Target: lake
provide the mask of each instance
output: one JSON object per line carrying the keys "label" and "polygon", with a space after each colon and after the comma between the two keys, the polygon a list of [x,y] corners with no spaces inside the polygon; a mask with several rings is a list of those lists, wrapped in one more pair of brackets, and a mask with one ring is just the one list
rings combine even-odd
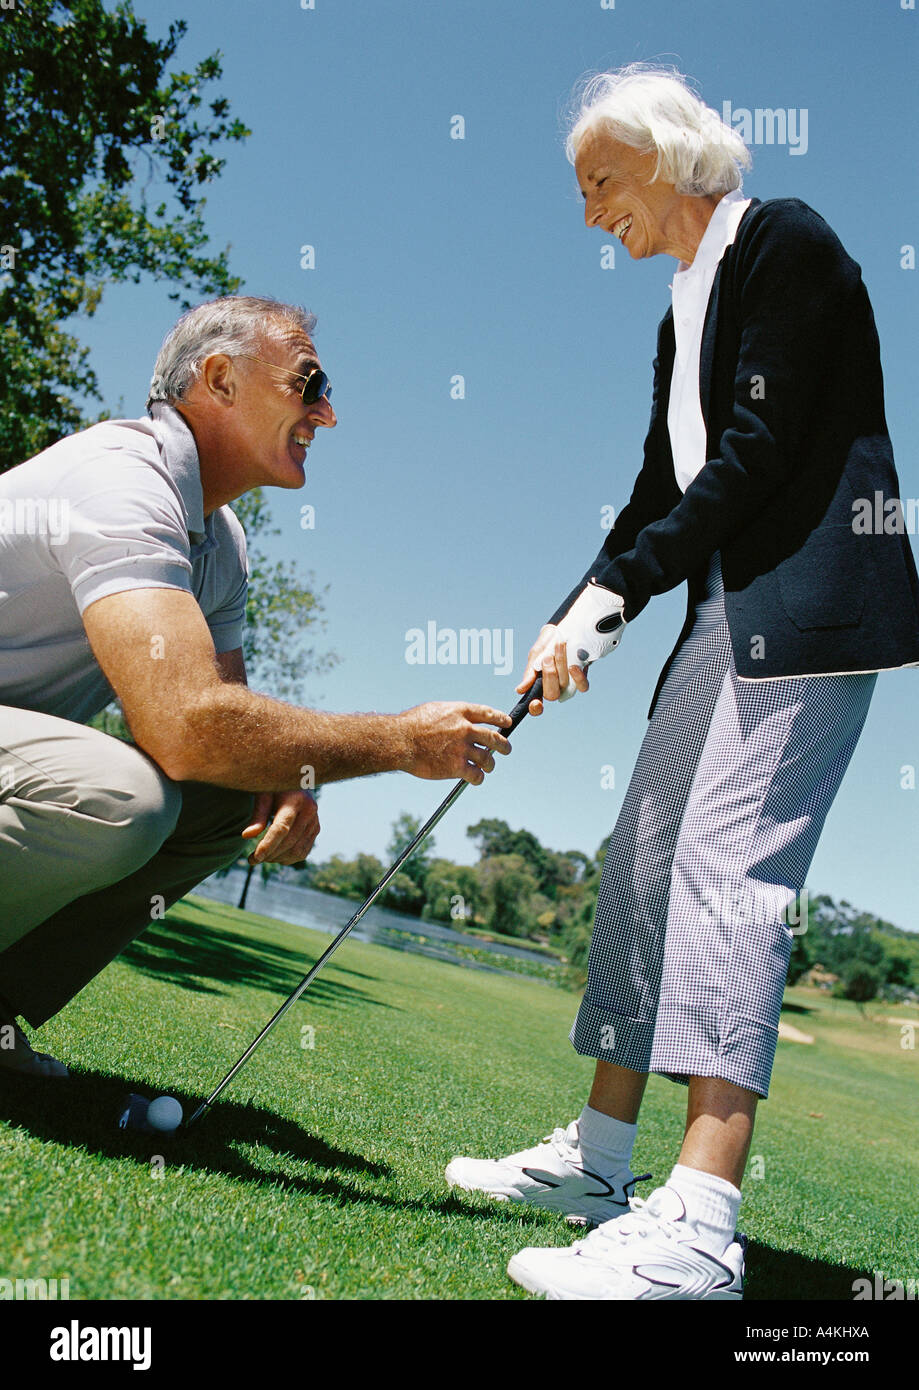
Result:
{"label": "lake", "polygon": [[[428,956],[471,968],[495,970],[507,974],[536,974],[537,966],[541,977],[556,973],[554,958],[540,951],[499,942],[491,942],[440,923],[426,921],[373,904],[350,934],[356,939]],[[352,900],[271,878],[266,884],[257,873],[251,881],[246,903],[247,910],[331,935],[337,934],[361,904]],[[234,866],[227,876],[206,878],[195,890],[195,894],[234,906],[238,903],[245,880],[245,870]],[[478,960],[467,956],[468,951],[476,951]],[[494,963],[487,962],[489,954],[495,957]]]}

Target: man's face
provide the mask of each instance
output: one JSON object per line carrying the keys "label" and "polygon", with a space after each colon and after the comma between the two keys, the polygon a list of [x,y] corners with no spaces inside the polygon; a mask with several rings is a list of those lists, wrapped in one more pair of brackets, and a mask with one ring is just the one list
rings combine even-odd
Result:
{"label": "man's face", "polygon": [[303,334],[293,339],[270,334],[264,336],[253,355],[261,359],[233,358],[238,391],[234,446],[240,450],[249,481],[247,487],[269,485],[296,489],[304,485],[306,452],[319,427],[334,428],[338,419],[326,397],[308,406],[301,401],[302,379],[320,364],[312,341]]}

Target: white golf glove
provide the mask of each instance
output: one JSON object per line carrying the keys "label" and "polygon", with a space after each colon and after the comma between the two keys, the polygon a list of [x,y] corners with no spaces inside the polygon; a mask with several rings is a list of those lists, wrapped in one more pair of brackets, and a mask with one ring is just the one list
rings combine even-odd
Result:
{"label": "white golf glove", "polygon": [[[566,641],[569,664],[584,668],[617,648],[626,624],[623,617],[624,599],[592,578],[557,626],[547,647],[554,646],[560,641]],[[577,691],[571,679],[558,698],[563,701],[572,697]],[[536,664],[537,671],[542,669],[540,656]]]}

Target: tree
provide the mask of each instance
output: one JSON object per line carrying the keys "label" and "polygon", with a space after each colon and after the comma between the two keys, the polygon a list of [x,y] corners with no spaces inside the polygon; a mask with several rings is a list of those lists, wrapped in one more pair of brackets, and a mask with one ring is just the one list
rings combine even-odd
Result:
{"label": "tree", "polygon": [[582,883],[588,880],[592,875],[594,867],[590,858],[580,850],[569,850],[558,856],[568,867],[561,881],[565,883]]}
{"label": "tree", "polygon": [[811,945],[807,938],[805,933],[799,933],[794,935],[786,980],[787,985],[794,985],[815,963]]}
{"label": "tree", "polygon": [[259,865],[247,865],[247,873],[237,906],[240,911],[245,909],[250,886],[256,869],[260,869],[262,882],[267,884],[272,876],[272,872],[280,866],[264,862]]}
{"label": "tree", "polygon": [[[426,901],[424,883],[430,864],[435,840],[429,838],[418,847],[391,881],[380,900],[382,905],[395,910],[417,915],[422,913]],[[387,858],[391,862],[398,858],[416,836],[421,826],[421,820],[404,811],[393,821],[391,838],[387,847]]]}
{"label": "tree", "polygon": [[557,855],[543,847],[535,835],[526,830],[512,830],[505,821],[495,818],[485,818],[467,829],[467,836],[477,843],[482,860],[497,856],[517,855],[523,858],[536,876],[540,888],[551,893],[559,881],[560,876]]}
{"label": "tree", "polygon": [[0,26],[0,203],[4,210],[0,273],[0,472],[87,423],[79,398],[102,400],[86,349],[59,324],[73,316],[95,313],[107,282],[139,281],[144,273],[169,283],[169,297],[189,305],[183,291],[199,296],[233,293],[241,283],[229,273],[227,251],[206,253],[202,189],[220,174],[225,161],[214,152],[222,142],[242,140],[250,133],[219,95],[205,103],[204,89],[222,76],[219,52],[203,59],[190,71],[166,71],[187,28],[183,20],[171,24],[165,40],[152,40],[126,0],[109,12],[100,0],[32,0],[4,11]]}
{"label": "tree", "polygon": [[583,898],[577,910],[565,928],[562,941],[567,963],[567,977],[570,984],[576,988],[583,988],[588,976],[589,953],[593,930],[596,906],[596,892]]}
{"label": "tree", "polygon": [[431,861],[424,878],[425,905],[421,916],[426,920],[442,921],[461,931],[467,922],[474,919],[481,899],[481,885],[474,866],[458,865],[447,859],[439,858]]}
{"label": "tree", "polygon": [[[242,141],[250,133],[219,95],[206,102],[203,90],[222,77],[219,52],[203,59],[190,71],[167,71],[187,27],[183,19],[171,24],[165,40],[153,40],[127,0],[108,11],[101,0],[32,0],[5,13],[0,28],[3,119],[0,129],[0,187],[10,274],[0,277],[0,392],[0,472],[36,453],[62,435],[89,424],[76,397],[101,399],[86,349],[58,326],[63,318],[96,312],[107,282],[139,281],[144,273],[168,282],[173,300],[236,292],[242,281],[230,274],[227,251],[207,254],[202,189],[219,175],[226,162],[215,153],[220,143]],[[301,581],[292,562],[270,564],[255,538],[271,534],[267,506],[260,492],[235,504],[249,538],[252,570],[244,648],[248,668],[259,685],[280,698],[301,698],[304,678],[328,669],[337,658],[302,646],[303,633],[316,624],[323,605],[308,576]],[[123,722],[114,710],[102,718],[107,731],[125,735]]]}
{"label": "tree", "polygon": [[506,821],[496,818],[485,818],[467,828],[466,834],[476,845],[482,859],[496,855],[510,853],[514,834]]}
{"label": "tree", "polygon": [[873,962],[857,957],[849,961],[845,968],[842,979],[834,992],[859,1004],[865,1003],[876,997],[882,982],[881,972]]}
{"label": "tree", "polygon": [[424,889],[402,869],[393,876],[380,900],[381,905],[392,910],[420,917],[425,904]]}
{"label": "tree", "polygon": [[270,511],[262,489],[257,487],[231,504],[246,533],[250,578],[243,642],[243,651],[249,682],[272,696],[303,703],[307,697],[307,680],[331,670],[340,659],[332,652],[319,653],[313,645],[304,645],[308,637],[326,626],[321,618],[327,586],[317,591],[313,572],[299,573],[295,561],[269,562],[260,542],[263,537],[279,534],[279,528],[271,525]]}
{"label": "tree", "polygon": [[588,976],[589,954],[594,925],[597,899],[610,836],[608,834],[601,842],[593,857],[585,865],[581,897],[567,919],[558,923],[562,928],[562,944],[567,962],[567,978],[570,985],[578,989],[583,988]]}
{"label": "tree", "polygon": [[354,878],[355,896],[361,901],[366,899],[385,874],[384,866],[376,856],[362,852],[354,859]]}
{"label": "tree", "polygon": [[360,853],[355,860],[345,860],[341,855],[333,855],[331,859],[317,868],[312,879],[313,886],[318,890],[336,894],[360,901],[365,899],[384,874],[384,867],[376,856]]}
{"label": "tree", "polygon": [[[421,829],[421,820],[407,812],[402,812],[393,823],[391,836],[387,849],[387,855],[392,862],[405,850]],[[421,889],[431,863],[436,841],[429,835],[414,851],[400,871]]]}
{"label": "tree", "polygon": [[886,956],[884,969],[887,984],[908,989],[913,985],[912,962],[903,954],[891,953]]}
{"label": "tree", "polygon": [[490,855],[478,864],[477,869],[486,908],[486,924],[491,930],[506,935],[527,936],[536,928],[536,920],[533,899],[538,889],[538,880],[530,867],[521,855],[517,854]]}

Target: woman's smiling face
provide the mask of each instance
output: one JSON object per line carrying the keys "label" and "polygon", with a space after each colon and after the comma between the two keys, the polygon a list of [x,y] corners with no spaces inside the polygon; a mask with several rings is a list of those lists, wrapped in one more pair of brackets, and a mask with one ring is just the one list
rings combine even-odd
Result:
{"label": "woman's smiling face", "polygon": [[634,260],[669,251],[667,220],[677,210],[681,200],[673,185],[659,179],[652,181],[657,161],[653,153],[644,154],[617,140],[601,127],[587,131],[578,148],[575,165],[578,182],[585,200],[585,222],[588,227],[600,227],[619,238]]}

